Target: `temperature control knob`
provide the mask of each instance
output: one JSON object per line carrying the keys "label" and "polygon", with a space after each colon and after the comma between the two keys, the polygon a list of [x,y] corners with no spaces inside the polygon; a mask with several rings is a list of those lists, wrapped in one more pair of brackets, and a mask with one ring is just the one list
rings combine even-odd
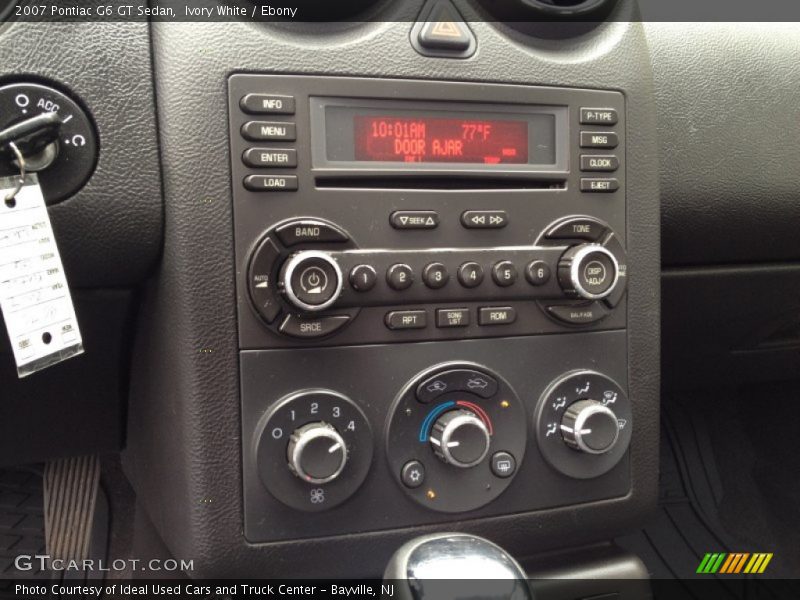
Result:
{"label": "temperature control knob", "polygon": [[600,402],[589,399],[584,399],[573,403],[566,410],[562,419],[560,429],[565,443],[574,449],[591,454],[603,454],[612,449],[616,443],[619,435],[619,426],[617,417],[614,412]]}
{"label": "temperature control knob", "polygon": [[290,257],[281,268],[280,278],[282,290],[289,302],[297,308],[305,312],[314,312],[321,311],[331,306],[341,294],[343,283],[342,273],[338,264],[330,255],[324,252],[310,250],[298,252]]}
{"label": "temperature control knob", "polygon": [[558,271],[558,279],[563,290],[569,295],[576,296],[589,300],[599,300],[610,295],[617,284],[619,276],[619,264],[614,255],[604,247],[598,244],[581,244],[572,247],[563,254],[559,262]]}
{"label": "temperature control knob", "polygon": [[312,422],[301,427],[294,431],[290,438],[287,450],[287,458],[291,471],[301,479],[314,484],[324,484],[332,481],[340,475],[347,461],[347,451],[345,443],[342,437],[334,427],[324,422]]}
{"label": "temperature control knob", "polygon": [[489,432],[483,421],[470,411],[460,409],[448,411],[438,418],[431,431],[430,442],[436,455],[446,463],[461,468],[473,467],[481,462],[486,456],[489,450],[490,442]]}

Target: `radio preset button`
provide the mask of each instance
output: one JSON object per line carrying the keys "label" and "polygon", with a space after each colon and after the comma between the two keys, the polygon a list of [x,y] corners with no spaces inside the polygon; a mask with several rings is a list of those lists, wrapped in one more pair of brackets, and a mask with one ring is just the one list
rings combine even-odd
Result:
{"label": "radio preset button", "polygon": [[582,192],[608,193],[617,191],[619,188],[619,181],[615,178],[581,178],[580,187]]}
{"label": "radio preset button", "polygon": [[580,124],[615,125],[618,121],[618,114],[615,109],[607,108],[580,108]]}
{"label": "radio preset button", "polygon": [[423,281],[428,288],[435,289],[439,289],[445,286],[449,280],[450,276],[444,264],[436,262],[427,265],[423,271]]}
{"label": "radio preset button", "polygon": [[280,326],[279,331],[284,334],[298,338],[314,338],[323,337],[331,334],[339,329],[349,321],[350,317],[346,315],[339,315],[310,318],[304,318],[290,313],[284,320]]}
{"label": "radio preset button", "polygon": [[598,132],[582,131],[580,134],[580,146],[584,148],[616,148],[618,145],[618,135],[613,132]]}
{"label": "radio preset button", "polygon": [[390,225],[396,229],[433,229],[439,226],[439,215],[434,211],[421,211],[396,211],[390,214]]}
{"label": "radio preset button", "polygon": [[612,172],[617,170],[619,166],[619,161],[617,157],[612,155],[581,155],[580,160],[580,167],[582,171],[605,172]]}
{"label": "radio preset button", "polygon": [[250,121],[242,125],[241,133],[244,138],[251,141],[292,141],[296,140],[296,123],[286,122],[260,121]]}
{"label": "radio preset button", "polygon": [[409,310],[405,311],[393,311],[388,313],[385,318],[386,327],[393,330],[416,329],[421,329],[427,327],[427,313],[423,310]]}
{"label": "radio preset button", "polygon": [[470,323],[470,313],[468,308],[445,308],[443,309],[436,309],[436,326],[439,328],[464,327],[468,326]]}
{"label": "radio preset button", "polygon": [[298,220],[279,226],[275,233],[282,243],[287,246],[292,246],[303,243],[340,243],[347,242],[349,238],[343,231],[324,222],[313,220]]}
{"label": "radio preset button", "polygon": [[531,262],[526,266],[525,273],[526,279],[531,285],[538,286],[546,284],[549,280],[551,276],[551,270],[548,264],[541,260],[536,260]]}
{"label": "radio preset button", "polygon": [[377,280],[377,275],[375,269],[369,265],[358,265],[350,271],[349,280],[351,285],[357,292],[367,292],[375,287]]}
{"label": "radio preset button", "polygon": [[498,286],[505,287],[510,286],[516,282],[518,275],[515,265],[510,261],[504,260],[495,264],[492,269],[492,275],[493,279]]}
{"label": "radio preset button", "polygon": [[283,167],[288,168],[297,166],[297,151],[293,149],[259,148],[249,148],[243,154],[243,162],[248,166],[256,168]]}
{"label": "radio preset button", "polygon": [[240,101],[240,106],[243,111],[252,114],[282,114],[289,115],[295,113],[295,99],[291,96],[269,94],[251,93],[245,95]]}
{"label": "radio preset button", "polygon": [[458,274],[458,280],[465,288],[474,288],[480,285],[484,278],[484,271],[482,266],[475,262],[466,262],[459,267]]}
{"label": "radio preset button", "polygon": [[395,264],[390,267],[387,272],[387,284],[393,289],[399,291],[407,289],[412,285],[414,278],[413,272],[410,266],[403,264]]}
{"label": "radio preset button", "polygon": [[298,187],[298,180],[297,176],[291,175],[250,175],[244,178],[244,187],[250,191],[261,192],[297,191]]}
{"label": "radio preset button", "polygon": [[506,211],[498,210],[468,210],[461,214],[461,222],[464,227],[470,229],[493,229],[505,227],[508,223],[508,216]]}
{"label": "radio preset button", "polygon": [[512,307],[480,307],[478,313],[479,325],[484,326],[512,324],[516,319],[516,310]]}

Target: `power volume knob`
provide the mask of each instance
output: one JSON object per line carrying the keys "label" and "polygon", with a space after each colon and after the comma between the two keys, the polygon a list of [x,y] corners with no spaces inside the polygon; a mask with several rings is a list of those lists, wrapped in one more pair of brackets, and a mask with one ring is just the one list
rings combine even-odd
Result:
{"label": "power volume knob", "polygon": [[330,482],[337,478],[343,470],[347,461],[347,449],[343,438],[334,427],[324,422],[313,422],[299,428],[291,435],[287,450],[287,457],[290,470],[299,478],[312,484],[322,484]]}
{"label": "power volume knob", "polygon": [[619,276],[619,265],[617,260],[611,252],[599,244],[581,244],[572,247],[563,254],[559,262],[558,271],[559,283],[566,294],[576,296],[589,300],[599,300],[611,294],[617,284]]}
{"label": "power volume knob", "polygon": [[448,411],[437,419],[431,431],[430,442],[436,455],[446,463],[461,468],[473,467],[480,463],[488,453],[490,444],[490,437],[486,425],[474,413],[460,409]]}
{"label": "power volume knob", "polygon": [[324,252],[310,250],[298,252],[290,257],[282,267],[280,275],[281,288],[288,301],[297,308],[305,312],[314,312],[321,311],[333,305],[341,293],[343,285],[342,273],[338,264],[330,255]]}
{"label": "power volume knob", "polygon": [[611,450],[616,443],[619,435],[619,425],[616,415],[606,406],[594,400],[586,399],[571,404],[566,410],[561,422],[561,432],[565,443],[574,449],[591,454],[602,454]]}

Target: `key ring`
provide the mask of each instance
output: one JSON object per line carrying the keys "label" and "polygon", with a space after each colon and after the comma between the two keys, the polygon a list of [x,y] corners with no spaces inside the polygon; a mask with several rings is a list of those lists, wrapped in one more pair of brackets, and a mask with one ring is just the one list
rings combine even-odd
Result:
{"label": "key ring", "polygon": [[6,203],[13,201],[16,196],[24,185],[25,184],[26,170],[26,163],[23,155],[17,146],[14,142],[8,142],[8,146],[11,148],[15,155],[20,169],[19,179],[16,186],[5,198]]}

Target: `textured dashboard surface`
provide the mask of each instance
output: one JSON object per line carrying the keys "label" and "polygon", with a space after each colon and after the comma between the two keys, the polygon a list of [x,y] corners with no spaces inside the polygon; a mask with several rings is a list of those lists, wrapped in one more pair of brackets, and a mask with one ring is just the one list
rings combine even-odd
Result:
{"label": "textured dashboard surface", "polygon": [[[601,539],[635,524],[654,503],[657,479],[658,400],[659,240],[655,117],[649,59],[641,25],[613,23],[574,43],[533,45],[523,40],[511,41],[490,24],[472,23],[479,40],[478,53],[467,61],[424,58],[415,53],[408,40],[410,22],[351,25],[338,32],[293,29],[242,24],[154,24],[153,39],[164,178],[166,236],[162,265],[145,299],[132,383],[126,468],[145,507],[175,556],[195,558],[196,575],[265,576],[379,575],[392,552],[407,538],[436,528],[430,527],[292,543],[249,546],[243,537],[238,364],[234,287],[234,271],[226,98],[227,76],[233,72],[315,73],[453,80],[467,80],[622,89],[627,95],[629,138],[628,170],[637,176],[628,185],[630,300],[630,395],[641,399],[636,406],[632,464],[633,496],[592,505],[590,509],[570,508],[460,523],[458,529],[487,535],[518,555],[542,548]],[[415,15],[421,2],[397,3]]]}
{"label": "textured dashboard surface", "polygon": [[136,284],[144,278],[159,257],[162,233],[162,204],[148,24],[144,22],[109,23],[17,23],[0,27],[0,82],[36,80],[54,84],[78,97],[93,115],[99,134],[99,160],[96,170],[85,186],[71,198],[50,208],[51,217],[68,278],[72,287],[115,287]]}
{"label": "textured dashboard surface", "polygon": [[652,56],[658,113],[661,166],[662,235],[662,262],[669,266],[780,261],[800,258],[800,236],[796,235],[800,217],[800,167],[796,148],[800,125],[800,105],[798,99],[800,31],[795,24],[711,23],[646,23],[645,29]]}

